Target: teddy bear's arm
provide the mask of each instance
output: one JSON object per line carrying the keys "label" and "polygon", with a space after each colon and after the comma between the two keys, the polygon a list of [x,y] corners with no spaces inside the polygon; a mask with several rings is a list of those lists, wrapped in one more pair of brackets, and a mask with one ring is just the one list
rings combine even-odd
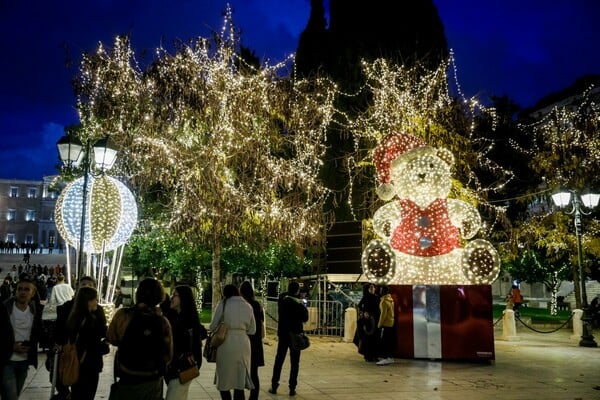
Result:
{"label": "teddy bear's arm", "polygon": [[390,238],[396,227],[400,222],[402,214],[400,204],[396,201],[392,201],[379,208],[375,213],[373,219],[373,227],[376,234],[382,238],[386,239],[386,240]]}
{"label": "teddy bear's arm", "polygon": [[470,239],[476,235],[481,226],[481,218],[479,213],[475,207],[468,203],[457,199],[447,199],[448,213],[452,224],[458,228],[463,238]]}

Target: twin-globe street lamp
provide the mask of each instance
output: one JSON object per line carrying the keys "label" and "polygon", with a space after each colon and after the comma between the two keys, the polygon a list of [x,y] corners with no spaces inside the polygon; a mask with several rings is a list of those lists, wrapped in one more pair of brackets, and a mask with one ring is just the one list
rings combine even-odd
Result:
{"label": "twin-globe street lamp", "polygon": [[574,215],[574,224],[577,242],[578,269],[579,268],[583,315],[582,319],[583,329],[581,339],[578,345],[586,347],[598,347],[590,328],[591,317],[589,313],[589,307],[587,299],[587,294],[584,270],[583,267],[583,256],[581,239],[582,237],[581,226],[582,228],[581,215],[589,215],[591,212],[585,212],[582,208],[582,204],[590,210],[598,206],[600,199],[600,194],[588,193],[580,195],[574,190],[570,190],[557,193],[552,195],[553,202],[559,207],[566,207],[572,203],[572,210],[566,213]]}
{"label": "twin-globe street lamp", "polygon": [[[84,145],[75,137],[68,135],[59,140],[57,145],[61,159],[67,168],[78,167],[82,170],[83,176],[69,183],[63,190],[57,201],[55,215],[56,226],[69,245],[77,249],[77,279],[89,274],[96,278],[101,301],[111,304],[120,268],[124,245],[131,235],[137,222],[137,205],[132,192],[121,182],[104,173],[114,165],[117,152],[106,138]],[[105,254],[113,251],[110,266],[105,261]],[[83,260],[85,252],[88,256],[85,268]],[[96,256],[95,260],[96,264],[92,265],[92,255]],[[71,273],[69,264],[69,277]]]}

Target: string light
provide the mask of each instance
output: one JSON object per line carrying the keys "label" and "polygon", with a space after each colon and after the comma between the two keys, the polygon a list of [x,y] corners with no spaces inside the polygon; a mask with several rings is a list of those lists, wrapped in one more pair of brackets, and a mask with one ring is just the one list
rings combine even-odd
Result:
{"label": "string light", "polygon": [[392,200],[377,210],[373,218],[374,232],[382,238],[373,240],[363,251],[362,263],[366,276],[380,283],[423,284],[487,284],[495,280],[499,272],[499,257],[493,246],[485,240],[479,239],[469,242],[465,248],[461,248],[461,239],[472,239],[482,227],[480,216],[475,207],[465,201],[447,198],[452,184],[451,169],[455,158],[447,149],[425,146],[422,140],[411,135],[393,133],[380,142],[374,153],[374,161],[380,186],[378,190],[383,200]]}
{"label": "string light", "polygon": [[[88,183],[87,214],[85,219],[84,238],[84,252],[91,254],[111,251],[127,242],[133,231],[137,222],[137,208],[134,196],[128,188],[121,182],[106,175],[96,178],[90,175]],[[57,200],[55,211],[56,225],[61,235],[72,247],[79,246],[82,216],[83,176],[66,186]]]}
{"label": "string light", "polygon": [[152,63],[143,69],[136,61],[128,39],[117,38],[112,49],[99,48],[98,52],[84,56],[78,83],[80,120],[87,130],[111,132],[111,137],[121,148],[122,172],[130,178],[140,190],[159,187],[169,200],[165,210],[169,214],[169,228],[200,240],[229,242],[281,240],[312,243],[323,236],[322,224],[328,222],[322,211],[329,192],[318,178],[325,149],[326,130],[334,113],[335,85],[327,79],[302,80],[282,79],[293,57],[271,66],[266,64],[257,69],[237,55],[239,39],[228,6],[220,35],[214,42],[203,38],[180,44],[174,55],[161,48],[156,50]]}

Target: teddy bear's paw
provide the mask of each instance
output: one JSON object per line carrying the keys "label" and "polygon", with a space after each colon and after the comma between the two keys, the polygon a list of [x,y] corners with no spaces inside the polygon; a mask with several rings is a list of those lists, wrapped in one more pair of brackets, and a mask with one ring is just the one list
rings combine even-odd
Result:
{"label": "teddy bear's paw", "polygon": [[468,244],[464,249],[461,262],[463,272],[469,281],[474,284],[490,284],[496,279],[499,273],[500,261],[497,251],[488,241],[481,239],[476,239]]}
{"label": "teddy bear's paw", "polygon": [[393,279],[396,272],[396,261],[394,252],[388,243],[378,239],[373,239],[367,246],[363,252],[361,260],[363,271],[368,281],[380,284],[387,284]]}

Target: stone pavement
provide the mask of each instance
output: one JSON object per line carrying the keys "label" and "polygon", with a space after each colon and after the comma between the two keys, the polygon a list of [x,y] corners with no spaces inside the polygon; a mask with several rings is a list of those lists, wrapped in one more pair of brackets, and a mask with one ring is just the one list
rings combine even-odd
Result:
{"label": "stone pavement", "polygon": [[[295,400],[314,399],[349,399],[390,400],[394,399],[429,400],[443,399],[452,400],[477,400],[481,399],[524,400],[536,399],[551,400],[577,400],[600,399],[600,348],[584,348],[578,346],[578,340],[571,339],[571,331],[566,329],[550,334],[535,333],[520,325],[517,330],[518,340],[512,341],[498,340],[502,335],[501,328],[496,327],[495,338],[496,361],[492,362],[478,363],[399,359],[387,367],[364,362],[353,344],[330,338],[311,337],[311,347],[302,352],[299,379]],[[275,336],[267,335],[265,347],[265,359],[267,365],[259,370],[261,382],[261,399],[289,399],[286,381],[289,371],[289,358],[284,366],[278,395],[269,395],[270,378],[276,347]],[[49,399],[50,385],[47,371],[43,366],[44,355],[40,355],[41,367],[37,370],[31,369],[20,400],[34,400]],[[204,362],[199,377],[192,383],[189,400],[220,399],[219,394],[213,383],[215,365]],[[112,359],[114,350],[105,357],[105,367],[101,377],[96,399],[107,399],[112,378]],[[596,331],[596,338],[599,342],[600,334]]]}

